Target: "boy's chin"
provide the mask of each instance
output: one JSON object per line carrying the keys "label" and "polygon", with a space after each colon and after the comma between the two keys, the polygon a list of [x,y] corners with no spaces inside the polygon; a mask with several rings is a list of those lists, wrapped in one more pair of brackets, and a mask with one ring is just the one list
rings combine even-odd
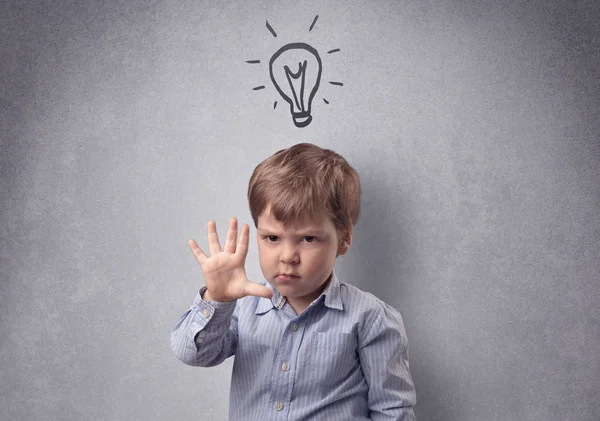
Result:
{"label": "boy's chin", "polygon": [[297,284],[292,281],[285,281],[273,280],[269,282],[273,288],[277,290],[280,294],[286,297],[296,297],[304,295],[302,290],[300,291]]}
{"label": "boy's chin", "polygon": [[306,286],[302,285],[302,286],[292,280],[288,281],[284,281],[272,280],[271,284],[279,293],[289,299],[301,299],[309,297],[317,298],[321,293],[325,287],[327,283],[324,283],[316,289],[311,290],[307,290]]}
{"label": "boy's chin", "polygon": [[292,283],[294,282],[288,281],[284,281],[284,282],[276,280],[272,280],[274,281],[270,281],[271,286],[277,290],[281,295],[291,294],[293,295],[297,288],[295,288],[295,284]]}

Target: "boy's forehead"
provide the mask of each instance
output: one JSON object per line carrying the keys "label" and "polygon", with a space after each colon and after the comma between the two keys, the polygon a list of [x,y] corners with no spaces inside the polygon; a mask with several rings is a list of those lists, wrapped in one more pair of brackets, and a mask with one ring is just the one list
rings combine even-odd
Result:
{"label": "boy's forehead", "polygon": [[297,230],[309,228],[322,228],[330,223],[333,224],[329,217],[324,212],[320,214],[314,215],[308,214],[310,213],[303,214],[289,220],[280,220],[275,217],[271,210],[271,206],[267,206],[263,212],[259,215],[257,227],[259,229],[273,229],[277,228],[290,229],[295,229]]}

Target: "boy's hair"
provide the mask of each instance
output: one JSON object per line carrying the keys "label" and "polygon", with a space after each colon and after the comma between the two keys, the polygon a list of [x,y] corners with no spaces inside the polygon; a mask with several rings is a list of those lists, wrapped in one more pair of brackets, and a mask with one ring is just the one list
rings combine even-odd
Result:
{"label": "boy's hair", "polygon": [[349,233],[358,220],[360,208],[360,181],[357,173],[342,156],[331,150],[323,149],[310,143],[301,143],[284,150],[279,151],[259,164],[255,169],[249,181],[248,197],[251,214],[256,227],[260,215],[268,206],[276,219],[287,225],[306,217],[315,218],[324,213],[331,219],[339,233]]}

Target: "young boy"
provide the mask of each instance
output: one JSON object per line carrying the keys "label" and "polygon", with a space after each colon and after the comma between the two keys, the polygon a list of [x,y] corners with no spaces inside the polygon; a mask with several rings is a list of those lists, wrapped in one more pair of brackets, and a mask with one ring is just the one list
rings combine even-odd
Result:
{"label": "young boy", "polygon": [[337,153],[309,144],[299,144],[275,154],[257,166],[249,182],[248,197],[252,217],[258,233],[259,262],[266,282],[260,285],[247,280],[244,266],[249,244],[249,227],[244,223],[238,240],[238,225],[235,217],[230,220],[224,247],[221,248],[214,221],[208,223],[209,258],[192,239],[188,243],[202,270],[206,286],[201,289],[190,308],[177,323],[171,335],[171,346],[177,357],[186,364],[205,367],[218,365],[234,354],[229,416],[231,421],[302,420],[414,420],[415,391],[408,366],[408,343],[400,314],[377,298],[339,280],[334,273],[335,258],[346,253],[352,242],[353,227],[359,217],[360,185],[356,171]]}

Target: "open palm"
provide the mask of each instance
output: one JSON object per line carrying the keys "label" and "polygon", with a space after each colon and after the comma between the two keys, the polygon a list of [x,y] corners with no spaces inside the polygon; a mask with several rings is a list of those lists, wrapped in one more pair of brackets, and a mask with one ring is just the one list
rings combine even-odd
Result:
{"label": "open palm", "polygon": [[242,225],[241,232],[238,241],[238,223],[236,218],[230,218],[225,244],[222,250],[217,232],[215,221],[208,221],[208,241],[210,256],[207,256],[194,240],[189,240],[188,245],[201,267],[207,288],[204,296],[204,300],[221,301],[232,301],[250,295],[268,298],[272,296],[271,290],[248,280],[245,270],[245,261],[248,253],[249,237],[249,227],[246,223]]}

